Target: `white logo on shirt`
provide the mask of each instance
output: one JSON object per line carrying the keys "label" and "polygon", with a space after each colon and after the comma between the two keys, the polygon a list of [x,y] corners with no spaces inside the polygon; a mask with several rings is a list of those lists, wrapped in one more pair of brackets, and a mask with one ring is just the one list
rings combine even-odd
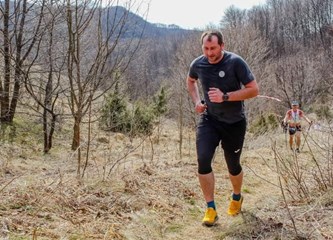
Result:
{"label": "white logo on shirt", "polygon": [[239,149],[238,148],[237,150],[233,152],[237,153],[241,150]]}
{"label": "white logo on shirt", "polygon": [[225,72],[224,71],[220,71],[219,74],[219,75],[222,79],[225,75]]}

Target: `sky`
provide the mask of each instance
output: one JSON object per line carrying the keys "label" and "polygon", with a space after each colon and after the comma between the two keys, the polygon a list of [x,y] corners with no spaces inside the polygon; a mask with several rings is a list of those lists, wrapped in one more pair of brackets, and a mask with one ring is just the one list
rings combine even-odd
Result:
{"label": "sky", "polygon": [[266,0],[195,0],[145,0],[140,2],[145,4],[141,5],[147,10],[147,6],[149,5],[147,20],[148,22],[152,23],[175,24],[183,28],[188,29],[198,28],[202,29],[206,26],[211,24],[218,25],[223,15],[224,10],[233,5],[238,8],[243,9],[248,9],[255,5],[264,4]]}

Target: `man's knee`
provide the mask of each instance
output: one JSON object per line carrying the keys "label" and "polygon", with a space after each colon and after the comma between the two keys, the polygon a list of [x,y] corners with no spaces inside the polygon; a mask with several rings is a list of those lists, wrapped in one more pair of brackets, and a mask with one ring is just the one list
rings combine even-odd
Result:
{"label": "man's knee", "polygon": [[198,160],[197,158],[198,164],[198,173],[201,174],[207,174],[213,171],[212,170],[211,164],[213,155],[209,154],[198,154]]}
{"label": "man's knee", "polygon": [[229,167],[228,171],[229,169],[229,174],[233,176],[237,176],[238,175],[242,172],[242,168],[240,164],[236,165],[231,167]]}
{"label": "man's knee", "polygon": [[199,163],[198,169],[198,173],[201,174],[208,174],[212,172],[212,167],[209,165],[200,165]]}

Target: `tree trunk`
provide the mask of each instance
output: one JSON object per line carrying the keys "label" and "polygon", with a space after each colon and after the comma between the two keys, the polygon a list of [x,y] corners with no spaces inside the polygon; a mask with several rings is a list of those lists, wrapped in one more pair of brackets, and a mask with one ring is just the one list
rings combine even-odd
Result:
{"label": "tree trunk", "polygon": [[80,145],[80,130],[81,118],[76,116],[75,115],[74,120],[73,134],[72,145],[72,150],[77,150],[77,149]]}
{"label": "tree trunk", "polygon": [[10,122],[8,117],[9,103],[9,91],[11,70],[10,69],[10,49],[9,28],[9,16],[10,0],[5,0],[5,10],[3,14],[3,21],[4,27],[3,31],[4,51],[4,83],[0,85],[1,89],[0,95],[1,103],[1,111],[0,122]]}

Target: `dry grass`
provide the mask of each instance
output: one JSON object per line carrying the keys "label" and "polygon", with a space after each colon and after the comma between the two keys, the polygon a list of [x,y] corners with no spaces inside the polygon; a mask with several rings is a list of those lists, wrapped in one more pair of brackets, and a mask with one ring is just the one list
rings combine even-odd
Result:
{"label": "dry grass", "polygon": [[[93,131],[93,137],[87,170],[83,179],[78,179],[76,173],[76,154],[70,151],[68,130],[56,136],[54,147],[49,155],[42,155],[40,140],[30,135],[23,137],[19,134],[22,129],[17,129],[17,136],[12,143],[4,141],[6,137],[2,135],[0,163],[0,238],[7,239],[167,239],[333,239],[333,193],[331,188],[325,192],[315,192],[311,201],[293,201],[289,196],[287,202],[283,200],[277,174],[273,144],[285,158],[292,159],[292,155],[285,146],[285,135],[280,131],[255,138],[248,134],[242,158],[245,175],[243,191],[245,200],[242,214],[235,217],[227,217],[226,210],[231,189],[221,151],[217,152],[214,163],[216,179],[216,199],[220,220],[216,226],[209,228],[201,226],[201,220],[205,206],[196,175],[195,144],[193,131],[188,129],[185,135],[182,158],[179,157],[177,128],[174,122],[166,120],[163,124],[161,135],[145,139],[130,139],[120,134],[100,132],[96,127]],[[305,147],[299,158],[300,162],[309,162],[309,150]],[[295,234],[292,220],[296,222],[297,234]]]}

